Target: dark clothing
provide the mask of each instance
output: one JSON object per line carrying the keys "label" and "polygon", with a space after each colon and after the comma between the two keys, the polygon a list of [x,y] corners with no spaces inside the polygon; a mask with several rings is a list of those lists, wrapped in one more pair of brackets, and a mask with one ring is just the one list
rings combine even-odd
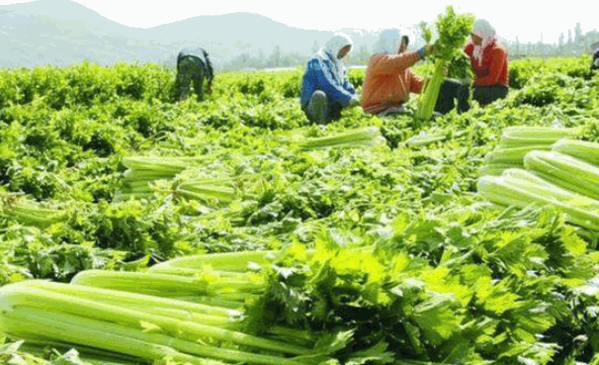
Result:
{"label": "dark clothing", "polygon": [[311,96],[309,100],[307,105],[301,107],[306,115],[307,119],[314,123],[321,124],[326,122],[328,118],[329,110],[329,102],[327,97],[325,93],[320,90],[316,90]]}
{"label": "dark clothing", "polygon": [[175,83],[175,93],[178,100],[184,99],[190,91],[190,83],[193,82],[193,86],[199,100],[203,100],[203,89],[204,79],[206,78],[208,82],[208,88],[210,90],[214,76],[212,66],[207,52],[199,47],[186,47],[179,52],[177,59],[177,75]]}
{"label": "dark clothing", "polygon": [[[458,113],[462,113],[468,111],[470,107],[468,99],[469,97],[469,87],[459,81],[448,79],[443,82],[441,87],[435,110],[442,114],[446,114],[454,108],[456,98],[457,100],[457,107]],[[477,100],[482,107],[500,99],[507,97],[509,88],[502,85],[493,85],[491,86],[475,86],[473,89],[473,100]]]}
{"label": "dark clothing", "polygon": [[190,56],[195,57],[201,60],[205,65],[207,69],[207,76],[210,82],[214,77],[213,73],[213,69],[208,53],[202,48],[198,46],[193,47],[186,47],[181,50],[178,55],[177,64],[179,64],[181,60],[185,58]]}
{"label": "dark clothing", "polygon": [[316,90],[310,98],[307,105],[301,107],[309,121],[315,123],[322,124],[337,120],[341,118],[341,112],[343,108],[343,104],[333,101],[324,91]]}
{"label": "dark clothing", "polygon": [[599,70],[599,49],[597,49],[593,55],[593,57],[590,69],[591,71],[591,73],[593,73],[598,70]]}
{"label": "dark clothing", "polygon": [[457,98],[458,113],[462,113],[470,109],[468,98],[469,100],[469,90],[467,86],[456,80],[446,79],[441,86],[435,109],[438,112],[445,115],[455,108],[455,101]]}
{"label": "dark clothing", "polygon": [[484,106],[490,104],[499,99],[507,98],[508,92],[508,87],[501,85],[494,85],[490,86],[484,86],[474,87],[473,92],[473,99],[479,102],[481,106]]}

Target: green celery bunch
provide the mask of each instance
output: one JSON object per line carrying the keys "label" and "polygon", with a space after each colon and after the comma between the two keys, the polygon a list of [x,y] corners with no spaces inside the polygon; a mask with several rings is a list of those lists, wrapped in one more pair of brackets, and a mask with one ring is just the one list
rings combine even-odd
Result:
{"label": "green celery bunch", "polygon": [[[52,283],[36,280],[4,286],[0,291],[1,301],[0,331],[12,337],[30,340],[50,340],[67,344],[88,346],[98,349],[151,360],[161,360],[168,357],[178,361],[201,365],[208,359],[269,365],[301,365],[301,362],[279,355],[268,355],[257,353],[267,351],[283,354],[303,355],[308,353],[308,349],[299,346],[242,333],[206,323],[204,317],[194,317],[188,314],[185,318],[178,318],[177,311],[168,311],[182,306],[189,311],[193,306],[189,303],[174,300],[174,305],[168,306],[166,301],[152,296],[143,296],[116,291],[65,284]],[[254,352],[218,347],[217,342],[238,344],[252,348]],[[210,311],[216,315],[222,310],[215,308]],[[121,305],[120,300],[134,305]],[[208,310],[207,306],[202,306],[202,310]]]}
{"label": "green celery bunch", "polygon": [[583,141],[569,138],[562,138],[554,143],[551,149],[553,151],[565,154],[581,160],[599,167],[599,143]]}
{"label": "green celery bunch", "polygon": [[174,157],[152,156],[127,156],[122,159],[122,164],[129,169],[123,175],[122,187],[119,192],[118,197],[123,199],[132,198],[143,199],[141,198],[149,199],[154,196],[154,192],[151,186],[152,183],[158,180],[168,180],[172,179],[185,170],[201,161],[201,157]]}
{"label": "green celery bunch", "polygon": [[[433,43],[436,53],[430,57],[434,63],[434,71],[432,76],[425,84],[424,90],[418,101],[418,105],[416,115],[417,119],[427,120],[431,119],[438,97],[441,86],[448,70],[451,70],[452,74],[466,74],[469,66],[462,48],[465,44],[474,24],[474,16],[470,14],[457,14],[451,5],[446,7],[446,13],[438,16],[435,22],[437,29],[438,39]],[[425,41],[430,44],[432,32],[428,29],[424,23],[421,23],[421,28]]]}
{"label": "green celery bunch", "polygon": [[371,147],[375,145],[383,138],[378,127],[367,127],[348,131],[343,133],[324,137],[310,138],[300,143],[300,148],[306,150],[310,150],[333,147],[338,148]]}
{"label": "green celery bunch", "polygon": [[524,163],[526,168],[534,172],[545,179],[552,182],[557,185],[593,199],[599,199],[599,167],[595,166],[573,157],[554,151],[533,151],[524,156]]}
{"label": "green celery bunch", "polygon": [[524,156],[532,151],[548,151],[552,149],[555,142],[563,138],[575,136],[579,133],[579,128],[547,127],[513,126],[502,129],[501,139],[496,148],[485,156],[485,164],[480,171],[480,176],[485,175],[500,175],[505,169],[512,168],[524,168]]}
{"label": "green celery bunch", "polygon": [[49,204],[37,202],[18,195],[10,194],[0,198],[2,202],[1,211],[3,215],[10,219],[13,219],[24,225],[34,226],[39,228],[43,228],[54,223],[65,221],[68,219],[68,211],[64,209],[49,206]]}

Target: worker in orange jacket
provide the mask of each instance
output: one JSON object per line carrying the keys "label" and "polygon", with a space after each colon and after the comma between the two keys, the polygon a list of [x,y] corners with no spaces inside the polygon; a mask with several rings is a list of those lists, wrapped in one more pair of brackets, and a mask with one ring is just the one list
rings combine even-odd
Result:
{"label": "worker in orange jacket", "polygon": [[[475,76],[473,87],[473,100],[478,101],[481,106],[485,106],[497,100],[507,96],[509,88],[508,59],[507,49],[499,42],[494,29],[489,22],[483,19],[479,19],[475,22],[471,37],[471,41],[465,46],[464,51],[471,60],[471,66]],[[458,100],[458,113],[469,111],[468,96],[468,85],[455,80],[446,80],[441,88],[436,110],[444,115],[454,107],[454,99]]]}
{"label": "worker in orange jacket", "polygon": [[375,54],[370,58],[362,88],[362,96],[361,105],[364,112],[381,116],[400,113],[405,110],[403,106],[408,100],[410,93],[421,93],[423,86],[423,80],[411,70],[411,66],[434,51],[433,46],[426,46],[415,52],[408,52],[407,48],[409,41],[408,36],[403,36],[397,54],[390,54],[386,52]]}

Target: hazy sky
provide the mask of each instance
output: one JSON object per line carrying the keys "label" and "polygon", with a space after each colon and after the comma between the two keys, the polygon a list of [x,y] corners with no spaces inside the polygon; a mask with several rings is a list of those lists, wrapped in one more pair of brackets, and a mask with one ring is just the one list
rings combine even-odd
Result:
{"label": "hazy sky", "polygon": [[[235,12],[250,12],[260,14],[287,25],[307,29],[328,30],[333,31],[342,28],[357,28],[371,30],[386,28],[396,28],[417,23],[422,20],[432,21],[450,1],[426,0],[395,1],[369,0],[356,2],[327,0],[307,0],[291,2],[256,0],[205,0],[201,1],[179,0],[158,1],[144,0],[73,0],[113,21],[132,27],[147,28],[202,15],[218,15]],[[457,0],[450,3],[460,11],[474,13],[477,17],[488,19],[496,29],[499,36],[512,40],[518,36],[521,42],[536,42],[540,40],[542,32],[544,42],[557,42],[560,33],[564,32],[567,40],[567,30],[575,28],[576,22],[581,22],[582,33],[599,28],[598,6],[595,0],[571,0],[567,1],[493,0],[489,1]],[[0,0],[1,5],[28,2],[27,0]]]}

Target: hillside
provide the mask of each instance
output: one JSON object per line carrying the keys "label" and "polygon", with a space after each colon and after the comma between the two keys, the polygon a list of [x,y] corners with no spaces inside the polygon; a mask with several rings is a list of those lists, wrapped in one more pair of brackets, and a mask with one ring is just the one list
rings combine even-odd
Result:
{"label": "hillside", "polygon": [[[294,28],[260,15],[249,13],[236,13],[214,16],[197,16],[184,20],[147,29],[132,28],[110,20],[84,6],[69,0],[39,0],[34,2],[0,6],[0,41],[4,44],[0,67],[32,67],[45,64],[66,65],[87,60],[107,65],[120,61],[131,62],[153,62],[174,67],[177,52],[184,45],[196,43],[207,48],[217,70],[235,70],[249,68],[280,67],[292,67],[304,63],[309,56],[332,36],[333,32]],[[397,28],[372,31],[350,28],[341,30],[351,36],[354,41],[354,50],[347,61],[352,64],[364,63],[378,48],[378,42],[385,35],[409,34],[411,39],[410,48],[415,49],[422,44],[417,25],[399,24]],[[512,56],[530,55],[579,54],[588,50],[590,44],[599,40],[599,33],[591,32],[583,37],[583,41],[569,43],[562,46],[539,44],[519,44],[505,41]]]}
{"label": "hillside", "polygon": [[[294,54],[297,58],[308,57],[316,46],[320,46],[332,36],[333,32],[300,29],[288,26],[260,15],[248,13],[236,13],[217,16],[199,16],[173,23],[146,29],[131,28],[109,20],[92,10],[69,0],[40,0],[28,3],[0,6],[0,41],[5,45],[0,67],[34,66],[48,63],[65,65],[87,59],[104,64],[111,64],[120,61],[132,62],[136,60],[172,64],[179,48],[188,43],[198,43],[209,49],[216,67],[221,68],[229,64],[237,58],[244,57],[265,60],[277,51],[283,56]],[[378,39],[378,32],[368,32],[357,29],[345,29],[355,41],[356,51],[364,44],[371,45]]]}

